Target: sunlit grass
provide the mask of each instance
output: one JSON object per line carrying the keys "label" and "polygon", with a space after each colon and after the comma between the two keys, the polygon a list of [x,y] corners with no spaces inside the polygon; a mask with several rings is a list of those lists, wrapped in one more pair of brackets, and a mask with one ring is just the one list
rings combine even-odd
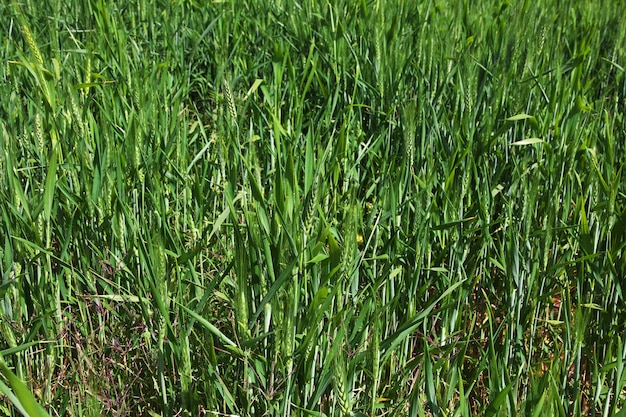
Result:
{"label": "sunlit grass", "polygon": [[0,335],[0,411],[6,415],[42,411],[33,398],[52,415],[356,415],[464,416],[561,415],[615,415],[624,405],[624,306],[625,192],[623,176],[626,43],[625,12],[609,4],[483,2],[477,5],[435,2],[305,2],[85,1],[35,3],[29,0],[0,6],[2,38],[0,176]]}

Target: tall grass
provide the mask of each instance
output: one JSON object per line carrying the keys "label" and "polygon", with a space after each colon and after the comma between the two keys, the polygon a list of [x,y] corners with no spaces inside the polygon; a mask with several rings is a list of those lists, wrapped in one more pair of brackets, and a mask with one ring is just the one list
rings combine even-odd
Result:
{"label": "tall grass", "polygon": [[2,280],[0,284],[0,410],[7,415],[43,412],[33,399],[52,415],[406,415],[417,416],[614,415],[624,407],[625,309],[623,293],[626,212],[623,174],[626,94],[626,14],[612,2],[443,2],[197,1],[91,0],[36,2],[25,0],[0,5],[2,35],[0,189]]}

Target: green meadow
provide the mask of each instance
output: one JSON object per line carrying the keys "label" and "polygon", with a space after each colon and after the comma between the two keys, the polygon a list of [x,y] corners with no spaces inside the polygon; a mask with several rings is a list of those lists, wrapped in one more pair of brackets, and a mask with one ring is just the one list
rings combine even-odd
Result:
{"label": "green meadow", "polygon": [[620,1],[560,1],[228,0],[7,0],[0,5],[0,414],[34,416],[604,416],[626,416],[626,172],[626,9]]}

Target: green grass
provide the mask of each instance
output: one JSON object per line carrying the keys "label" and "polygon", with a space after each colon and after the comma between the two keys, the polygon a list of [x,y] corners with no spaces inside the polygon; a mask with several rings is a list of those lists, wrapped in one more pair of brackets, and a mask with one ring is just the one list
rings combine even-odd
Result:
{"label": "green grass", "polygon": [[13,0],[1,5],[0,134],[0,414],[13,415],[46,412],[50,415],[433,416],[613,416],[625,407],[626,307],[622,290],[626,273],[626,189],[623,172],[626,137],[626,12],[613,1],[483,2],[293,1],[85,0],[38,2]]}

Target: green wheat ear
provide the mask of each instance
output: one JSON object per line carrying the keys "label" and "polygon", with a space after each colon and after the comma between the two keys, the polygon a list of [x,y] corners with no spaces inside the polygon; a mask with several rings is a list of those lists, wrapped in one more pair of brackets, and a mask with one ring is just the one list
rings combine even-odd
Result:
{"label": "green wheat ear", "polygon": [[35,42],[29,27],[25,24],[22,25],[23,32],[30,49],[39,65],[43,68],[43,59],[39,49]]}
{"label": "green wheat ear", "polygon": [[237,115],[236,110],[229,83],[225,78],[223,81],[224,91],[227,103],[228,109],[232,122],[235,123]]}

